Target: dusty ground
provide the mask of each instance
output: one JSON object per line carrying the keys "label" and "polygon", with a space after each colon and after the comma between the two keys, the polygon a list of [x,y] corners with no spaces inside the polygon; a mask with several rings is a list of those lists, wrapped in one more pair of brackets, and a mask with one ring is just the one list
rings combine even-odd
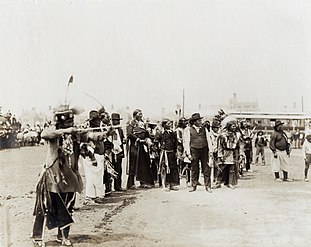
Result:
{"label": "dusty ground", "polygon": [[[72,228],[70,237],[75,246],[203,246],[245,246],[249,247],[264,246],[308,246],[311,239],[311,183],[303,182],[303,161],[299,150],[293,150],[291,160],[292,164],[289,175],[297,181],[291,183],[274,181],[269,164],[265,166],[252,166],[254,173],[249,173],[240,179],[237,189],[231,190],[226,187],[214,190],[212,194],[206,193],[201,186],[195,193],[189,193],[183,180],[179,191],[165,192],[158,188],[146,190],[129,191],[121,193],[114,193],[111,198],[107,198],[105,204],[93,206],[82,206],[83,194],[78,196],[77,206],[81,209],[75,212],[75,223]],[[0,232],[0,246],[4,246],[4,231],[8,228],[11,246],[25,247],[33,245],[30,239],[33,218],[32,213],[35,196],[34,191],[40,170],[45,157],[45,146],[40,146],[0,151],[0,177],[1,181],[0,196],[1,209]],[[60,246],[55,240],[56,230],[46,231],[47,246]],[[8,224],[4,224],[6,208],[8,212]],[[267,149],[267,160],[270,160],[270,153]]]}

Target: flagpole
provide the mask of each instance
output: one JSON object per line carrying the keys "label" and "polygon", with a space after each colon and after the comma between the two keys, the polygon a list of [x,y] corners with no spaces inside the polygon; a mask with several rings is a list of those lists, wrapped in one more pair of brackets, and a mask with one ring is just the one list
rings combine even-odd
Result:
{"label": "flagpole", "polygon": [[183,118],[185,114],[184,114],[185,100],[185,92],[184,91],[186,90],[183,89],[183,95],[182,108],[182,116]]}

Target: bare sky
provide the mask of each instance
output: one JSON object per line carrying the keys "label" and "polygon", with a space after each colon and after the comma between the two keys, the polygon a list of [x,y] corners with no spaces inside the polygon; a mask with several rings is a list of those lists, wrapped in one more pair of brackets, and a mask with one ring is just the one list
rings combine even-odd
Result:
{"label": "bare sky", "polygon": [[160,113],[164,106],[167,111],[175,110],[176,104],[182,103],[182,88],[186,93],[186,111],[190,112],[196,109],[199,103],[206,105],[226,104],[235,92],[241,101],[258,101],[261,111],[278,111],[292,108],[295,101],[297,111],[301,111],[301,98],[304,97],[304,110],[311,112],[311,5],[311,0],[178,0],[172,1],[168,0],[52,1],[16,1],[0,0],[0,81],[1,85],[0,104],[4,111],[9,109],[17,114],[23,109],[35,108],[43,110],[64,102],[66,87],[70,75],[74,75],[74,82],[70,87],[68,98],[72,105],[79,105],[88,108],[95,108],[99,105],[84,93],[90,94],[97,98],[106,106],[141,108],[147,115]]}

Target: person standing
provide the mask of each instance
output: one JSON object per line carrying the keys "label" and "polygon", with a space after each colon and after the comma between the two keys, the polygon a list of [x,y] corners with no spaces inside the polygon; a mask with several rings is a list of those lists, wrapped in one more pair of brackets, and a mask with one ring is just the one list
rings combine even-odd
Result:
{"label": "person standing", "polygon": [[89,120],[88,118],[89,126],[92,130],[85,134],[81,135],[80,156],[80,164],[84,166],[86,188],[85,189],[85,198],[84,205],[90,205],[98,203],[102,203],[105,201],[103,199],[105,195],[104,188],[103,180],[104,172],[104,140],[106,137],[106,132],[102,132],[100,129],[100,121],[99,114],[97,110],[91,110],[89,113]]}
{"label": "person standing", "polygon": [[177,137],[176,133],[172,129],[172,122],[168,119],[163,119],[162,124],[163,130],[156,138],[159,142],[161,150],[160,154],[159,169],[159,174],[161,174],[162,182],[162,186],[168,191],[173,190],[177,190],[180,183],[179,174],[176,155],[177,149]]}
{"label": "person standing", "polygon": [[32,238],[35,244],[40,246],[44,245],[44,230],[46,225],[48,229],[58,228],[57,241],[66,246],[70,246],[71,242],[68,238],[71,224],[73,223],[72,215],[75,201],[76,192],[81,193],[83,188],[82,180],[78,169],[79,147],[80,147],[78,134],[73,126],[74,122],[74,115],[75,111],[67,106],[62,106],[55,111],[56,129],[50,128],[42,131],[41,136],[48,144],[47,157],[41,177],[37,185],[36,196],[36,200],[34,212],[35,219],[33,227]]}
{"label": "person standing", "polygon": [[265,164],[265,160],[264,147],[267,146],[267,140],[265,139],[263,131],[259,130],[256,137],[255,141],[256,155],[255,161],[255,165],[257,165],[259,160],[259,155],[261,155],[262,163],[263,167]]}
{"label": "person standing", "polygon": [[306,127],[305,130],[305,135],[310,134],[311,132],[311,120]]}
{"label": "person standing", "polygon": [[201,166],[204,177],[204,182],[206,191],[210,193],[212,192],[211,187],[211,169],[208,164],[208,159],[209,153],[208,146],[207,129],[204,127],[202,127],[202,118],[199,113],[195,113],[191,115],[190,122],[190,127],[185,129],[184,136],[184,143],[185,153],[187,157],[191,160],[191,187],[189,192],[193,192],[196,191],[199,180],[199,165],[201,162]]}
{"label": "person standing", "polygon": [[220,123],[218,120],[214,119],[212,123],[211,130],[208,134],[208,138],[209,154],[209,165],[211,168],[211,178],[213,182],[215,182],[218,175],[217,155],[217,151],[218,139],[219,135]]}
{"label": "person standing", "polygon": [[240,133],[238,130],[237,121],[235,118],[228,116],[222,122],[224,127],[219,136],[218,141],[218,146],[217,144],[218,149],[217,154],[219,166],[221,172],[218,175],[217,182],[215,188],[220,188],[222,183],[226,185],[231,189],[235,189],[235,185],[237,185],[239,160],[244,156],[244,152]]}
{"label": "person standing", "polygon": [[37,134],[37,145],[39,145],[41,140],[41,135],[42,129],[40,125],[38,123],[37,125],[36,123],[35,130]]}
{"label": "person standing", "polygon": [[115,179],[114,180],[114,187],[115,191],[122,191],[122,163],[124,156],[124,145],[125,139],[123,130],[120,126],[120,120],[123,120],[122,119],[118,113],[113,113],[111,114],[112,124],[113,129],[114,127],[114,131],[112,134],[112,139],[113,147],[112,151],[114,158],[114,169],[118,174],[117,178]]}
{"label": "person standing", "polygon": [[160,130],[157,123],[154,123],[148,122],[148,126],[147,129],[149,133],[149,136],[151,140],[152,144],[149,149],[150,156],[151,162],[151,167],[153,179],[156,183],[157,181],[159,185],[159,187],[162,187],[162,181],[161,177],[158,173],[159,166],[160,148],[158,140],[157,141],[156,137],[160,131]]}
{"label": "person standing", "polygon": [[[251,165],[253,157],[253,150],[252,146],[253,132],[250,128],[250,123],[248,122],[243,122],[245,121],[241,122],[241,130],[242,138],[244,142],[245,163],[245,168],[246,172],[253,172],[250,165]],[[242,170],[241,171],[242,173]]]}
{"label": "person standing", "polygon": [[302,146],[302,150],[303,156],[305,163],[304,176],[304,180],[305,182],[309,182],[308,177],[308,172],[311,161],[311,133],[307,133],[309,134],[306,134],[306,138]]}
{"label": "person standing", "polygon": [[[269,146],[273,154],[271,161],[271,166],[275,176],[275,181],[282,181],[293,182],[293,180],[288,178],[289,159],[290,155],[290,144],[288,140],[288,138],[286,134],[283,130],[283,125],[284,123],[279,120],[276,120],[274,128],[274,132],[272,134],[270,139]],[[283,173],[283,181],[280,177],[280,171],[284,172]]]}
{"label": "person standing", "polygon": [[[104,141],[112,141],[111,136],[112,136],[114,131],[113,130],[109,113],[103,108],[102,108],[97,112],[99,112],[99,116],[101,120],[101,127],[103,131],[107,131],[110,133]],[[107,197],[111,195],[112,191],[112,184],[113,180],[112,175],[107,169],[107,166],[104,166],[105,169],[104,174],[103,181],[105,185],[105,197]],[[114,162],[112,159],[114,157],[110,157],[111,159],[111,162],[114,163]]]}
{"label": "person standing", "polygon": [[128,174],[127,189],[135,189],[135,176],[138,181],[140,181],[140,186],[143,188],[149,188],[154,185],[153,175],[152,177],[151,162],[149,152],[149,146],[151,146],[151,140],[149,137],[149,133],[146,128],[143,119],[143,112],[139,109],[133,110],[133,118],[127,127],[127,155],[128,153],[127,162],[128,160],[127,168]]}
{"label": "person standing", "polygon": [[184,149],[183,142],[184,130],[187,126],[187,119],[183,117],[182,117],[178,120],[178,124],[176,129],[177,141],[177,159],[180,175],[180,177],[186,176],[186,183],[189,184],[190,184],[190,170],[187,166],[187,163],[185,162]]}

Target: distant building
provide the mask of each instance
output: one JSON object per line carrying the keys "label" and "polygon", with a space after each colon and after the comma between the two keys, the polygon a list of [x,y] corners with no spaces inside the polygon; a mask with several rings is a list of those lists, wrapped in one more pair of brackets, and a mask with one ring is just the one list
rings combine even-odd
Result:
{"label": "distant building", "polygon": [[258,101],[247,101],[243,102],[238,100],[237,95],[238,94],[234,93],[232,98],[229,99],[228,104],[199,104],[197,108],[193,109],[192,108],[192,112],[198,111],[203,114],[206,118],[212,119],[215,114],[217,114],[217,113],[219,109],[223,109],[226,113],[229,112],[255,112],[260,110],[259,107]]}
{"label": "distant building", "polygon": [[229,110],[232,111],[241,111],[243,112],[248,111],[252,112],[257,111],[259,111],[259,106],[257,101],[253,102],[240,102],[237,97],[237,95],[235,92],[233,95],[233,98],[229,99]]}

